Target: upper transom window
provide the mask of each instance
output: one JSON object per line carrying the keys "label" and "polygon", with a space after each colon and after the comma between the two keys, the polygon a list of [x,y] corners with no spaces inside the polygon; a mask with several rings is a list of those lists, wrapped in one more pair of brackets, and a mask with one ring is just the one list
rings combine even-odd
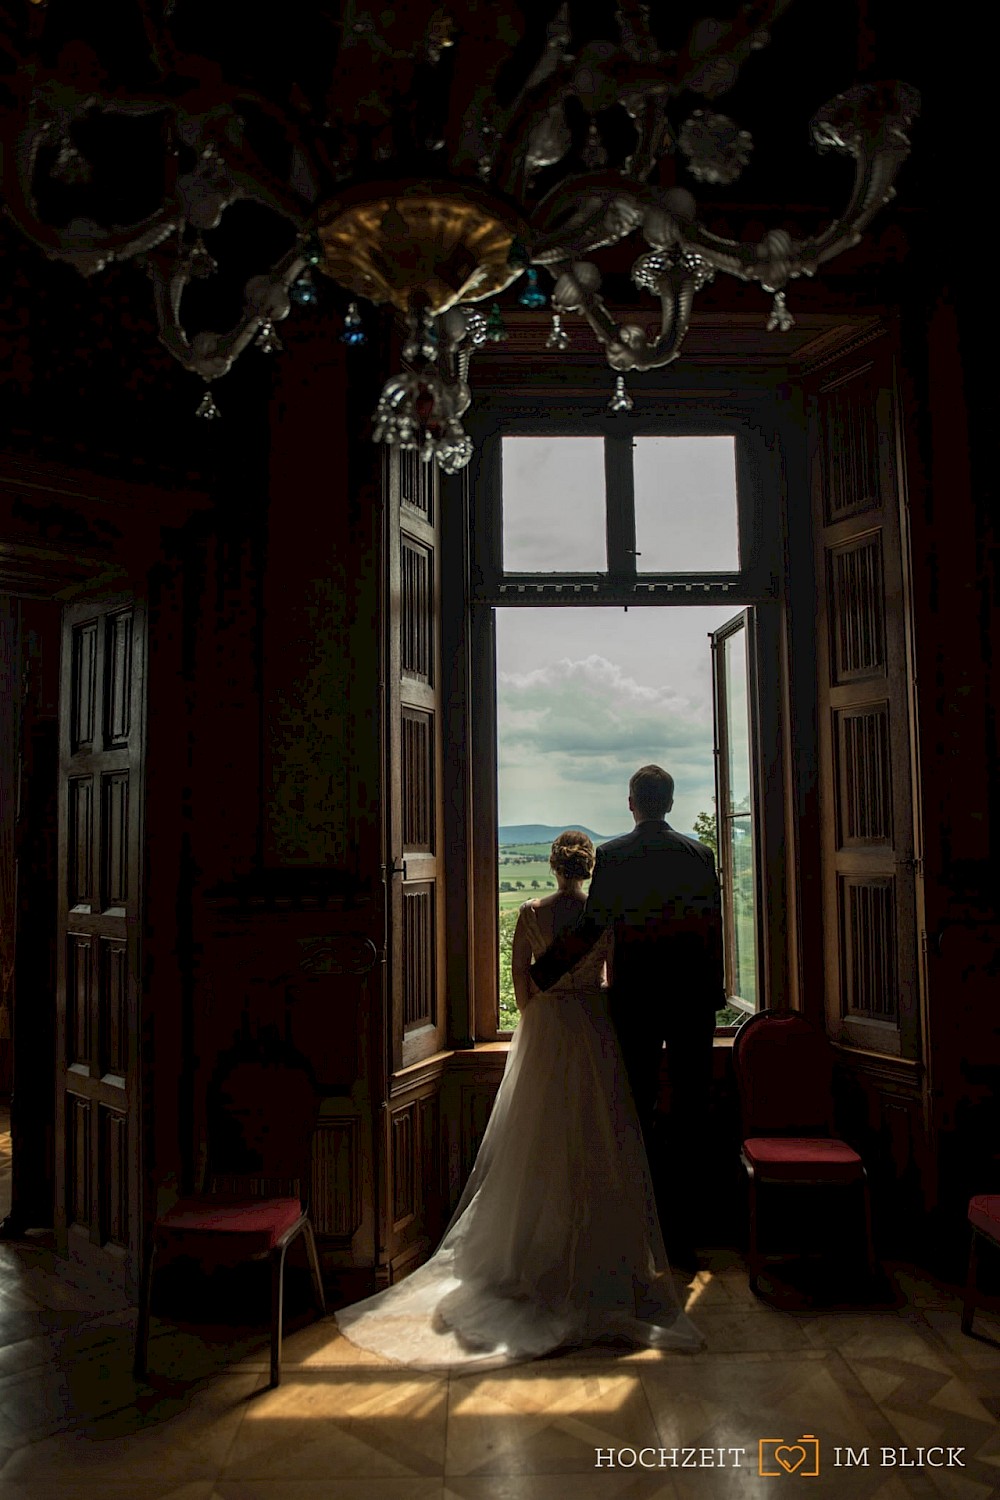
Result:
{"label": "upper transom window", "polygon": [[502,442],[502,573],[507,574],[607,574],[621,576],[738,573],[741,564],[735,440],[732,434],[618,437],[533,435],[504,435]]}

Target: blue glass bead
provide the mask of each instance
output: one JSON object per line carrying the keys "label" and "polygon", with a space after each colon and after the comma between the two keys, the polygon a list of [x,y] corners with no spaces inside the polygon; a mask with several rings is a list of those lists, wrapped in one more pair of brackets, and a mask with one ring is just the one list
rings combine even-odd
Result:
{"label": "blue glass bead", "polygon": [[309,305],[318,302],[318,294],[311,280],[301,277],[292,284],[289,295],[298,305]]}
{"label": "blue glass bead", "polygon": [[519,297],[519,305],[529,309],[537,309],[544,308],[547,304],[548,298],[538,285],[538,273],[534,268],[530,268],[525,272],[527,284],[522,291]]}

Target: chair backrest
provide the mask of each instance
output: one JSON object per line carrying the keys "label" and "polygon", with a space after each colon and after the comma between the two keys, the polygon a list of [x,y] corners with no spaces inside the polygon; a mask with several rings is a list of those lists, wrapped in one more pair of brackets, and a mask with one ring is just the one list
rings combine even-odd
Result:
{"label": "chair backrest", "polygon": [[220,1059],[208,1091],[208,1162],[207,1185],[211,1190],[231,1190],[265,1195],[298,1196],[306,1204],[310,1178],[311,1145],[317,1122],[319,1097],[312,1071],[305,1057],[288,1044],[271,1039],[243,1043]]}
{"label": "chair backrest", "polygon": [[792,1135],[827,1135],[833,1131],[832,1052],[826,1037],[795,1011],[763,1010],[742,1025],[734,1040],[733,1061],[740,1101],[743,1136]]}

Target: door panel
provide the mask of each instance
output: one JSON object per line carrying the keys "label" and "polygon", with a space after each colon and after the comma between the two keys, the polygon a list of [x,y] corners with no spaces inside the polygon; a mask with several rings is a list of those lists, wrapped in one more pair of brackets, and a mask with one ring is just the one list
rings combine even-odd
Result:
{"label": "door panel", "polygon": [[441,804],[443,703],[440,682],[439,486],[436,466],[422,463],[417,453],[389,451],[385,467],[386,568],[385,712],[386,716],[384,789],[388,928],[388,996],[387,1079],[384,1097],[380,1199],[380,1277],[390,1282],[426,1255],[440,1231],[440,1092],[443,1062],[432,1057],[443,1049],[445,1036],[444,873]]}
{"label": "door panel", "polygon": [[820,786],[827,1024],[830,1035],[852,1046],[914,1060],[920,1052],[916,904],[917,856],[915,833],[910,692],[908,598],[902,540],[903,493],[891,355],[887,347],[826,373],[813,394],[813,514],[817,541]]}
{"label": "door panel", "polygon": [[439,662],[439,498],[436,466],[421,462],[417,453],[390,451],[387,462],[387,555],[388,577],[386,838],[390,884],[390,983],[392,999],[391,1073],[417,1062],[442,1048],[445,1031],[443,997],[443,873],[440,802],[442,738],[442,709]]}
{"label": "door panel", "polygon": [[64,612],[60,698],[56,1143],[56,1231],[60,1249],[116,1270],[127,1288],[135,1287],[140,1254],[139,999],[141,896],[141,840],[145,649],[143,612],[134,600],[75,603]]}

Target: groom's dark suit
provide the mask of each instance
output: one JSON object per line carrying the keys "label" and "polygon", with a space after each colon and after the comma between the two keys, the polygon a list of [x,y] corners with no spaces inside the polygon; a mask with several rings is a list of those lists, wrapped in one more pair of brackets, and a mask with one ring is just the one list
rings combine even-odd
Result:
{"label": "groom's dark suit", "polygon": [[599,846],[586,907],[574,928],[560,936],[529,972],[540,989],[548,988],[589,950],[609,926],[614,930],[609,1006],[650,1153],[654,1157],[652,1129],[664,1042],[670,1092],[668,1160],[675,1171],[694,1165],[693,1138],[702,1136],[709,1084],[716,1009],[725,1004],[722,952],[720,891],[712,851],[705,845],[674,831],[662,818],[639,822],[632,832]]}

